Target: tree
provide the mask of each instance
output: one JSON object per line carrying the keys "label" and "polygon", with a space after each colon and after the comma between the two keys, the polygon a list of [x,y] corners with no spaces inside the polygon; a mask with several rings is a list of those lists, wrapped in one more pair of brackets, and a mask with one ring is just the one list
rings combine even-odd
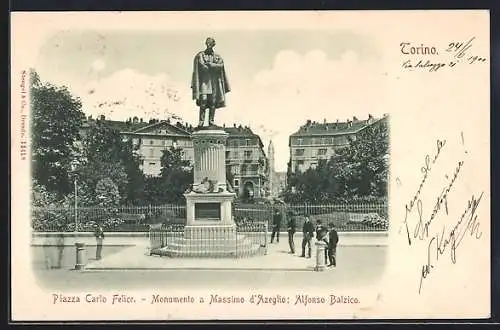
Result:
{"label": "tree", "polygon": [[141,159],[131,141],[123,138],[118,130],[112,127],[113,126],[102,116],[95,121],[91,121],[86,135],[83,141],[83,152],[85,161],[79,174],[82,180],[91,187],[95,188],[100,180],[108,178],[118,187],[119,193],[122,202],[137,202],[142,199],[144,188],[144,181],[142,172],[140,168]]}
{"label": "tree", "polygon": [[389,168],[389,135],[388,126],[385,119],[374,125],[370,126],[359,133],[355,139],[350,139],[349,143],[349,147],[342,149],[337,160],[339,169],[338,178],[344,182],[345,186],[345,195],[348,197],[383,197],[387,195],[388,170]]}
{"label": "tree", "polygon": [[71,168],[71,163],[75,150],[75,142],[80,139],[80,131],[85,116],[81,109],[81,103],[79,99],[73,96],[65,86],[57,87],[48,83],[43,83],[36,71],[30,71],[30,83],[32,118],[32,158],[33,178],[41,185],[45,186],[49,192],[55,192],[59,198],[71,191],[72,187],[69,175]]}
{"label": "tree", "polygon": [[159,177],[151,177],[146,179],[146,198],[148,202],[153,204],[170,203],[178,203],[184,200],[184,196],[183,195],[192,182],[193,180],[193,170],[189,161],[183,159],[181,148],[172,147],[164,150],[161,159],[161,171]]}
{"label": "tree", "polygon": [[283,198],[289,202],[308,202],[315,203],[327,201],[344,201],[356,198],[379,198],[387,196],[389,135],[386,120],[384,119],[374,125],[367,127],[354,138],[349,139],[349,146],[337,151],[338,154],[332,157],[327,161],[321,160],[315,168],[310,168],[303,172],[293,171],[290,164],[288,164],[287,179],[288,186]]}
{"label": "tree", "polygon": [[120,196],[117,185],[109,178],[105,178],[98,181],[95,191],[96,197],[96,202],[98,206],[106,208],[110,208],[118,206],[120,202]]}
{"label": "tree", "polygon": [[165,149],[161,158],[161,165],[162,167],[160,176],[165,188],[165,202],[179,202],[183,200],[183,195],[187,189],[193,182],[193,169],[189,161],[183,159],[183,153],[182,148],[171,147],[170,149]]}

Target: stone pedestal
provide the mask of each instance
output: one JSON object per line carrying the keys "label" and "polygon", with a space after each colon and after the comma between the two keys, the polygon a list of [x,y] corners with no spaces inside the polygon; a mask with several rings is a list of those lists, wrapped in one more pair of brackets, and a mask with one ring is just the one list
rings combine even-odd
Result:
{"label": "stone pedestal", "polygon": [[76,257],[75,270],[84,270],[85,266],[85,261],[86,257],[85,252],[85,243],[75,243],[76,251]]}
{"label": "stone pedestal", "polygon": [[327,246],[326,242],[321,241],[319,241],[315,243],[316,247],[316,265],[314,269],[316,271],[323,271],[326,269],[325,260],[325,250]]}
{"label": "stone pedestal", "polygon": [[221,129],[210,129],[206,130],[200,130],[193,133],[192,136],[194,151],[194,184],[197,185],[207,179],[215,184],[214,191],[219,193],[219,190],[226,191],[227,189],[226,185],[225,144],[227,139],[228,133]]}

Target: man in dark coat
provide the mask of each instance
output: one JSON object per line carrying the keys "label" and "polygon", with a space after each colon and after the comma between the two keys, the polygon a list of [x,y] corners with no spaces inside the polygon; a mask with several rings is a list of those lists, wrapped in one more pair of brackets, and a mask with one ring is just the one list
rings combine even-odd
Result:
{"label": "man in dark coat", "polygon": [[62,264],[65,246],[65,237],[63,233],[59,233],[57,237],[57,245],[58,253],[57,264],[56,268],[62,268]]}
{"label": "man in dark coat", "polygon": [[334,223],[330,223],[329,226],[330,231],[329,232],[328,237],[329,235],[328,244],[328,253],[329,263],[328,267],[336,267],[336,250],[339,239],[338,234],[334,227]]}
{"label": "man in dark coat", "polygon": [[100,260],[101,259],[102,247],[104,237],[104,233],[103,226],[101,225],[99,225],[95,232],[96,242],[97,247],[96,248],[96,260]]}
{"label": "man in dark coat", "polygon": [[276,237],[277,243],[279,243],[280,229],[281,227],[282,215],[278,208],[275,208],[273,214],[273,228],[271,238],[271,243],[273,243],[274,239],[275,235]]}
{"label": "man in dark coat", "polygon": [[308,247],[308,258],[311,258],[311,241],[313,237],[314,233],[314,227],[310,220],[308,216],[307,217],[306,215],[304,224],[302,230],[303,232],[302,249],[301,257],[305,257],[305,250],[306,244]]}
{"label": "man in dark coat", "polygon": [[287,228],[288,234],[288,238],[290,250],[290,253],[293,254],[295,253],[294,235],[296,231],[296,221],[295,214],[291,210],[288,214],[288,223]]}
{"label": "man in dark coat", "polygon": [[215,110],[219,108],[225,107],[225,94],[231,91],[226,74],[222,57],[214,52],[215,42],[214,38],[206,38],[206,49],[196,54],[193,65],[193,71],[191,84],[192,92],[192,97],[196,102],[199,107],[199,127],[204,125],[206,109],[209,108],[209,126],[215,125],[214,120]]}

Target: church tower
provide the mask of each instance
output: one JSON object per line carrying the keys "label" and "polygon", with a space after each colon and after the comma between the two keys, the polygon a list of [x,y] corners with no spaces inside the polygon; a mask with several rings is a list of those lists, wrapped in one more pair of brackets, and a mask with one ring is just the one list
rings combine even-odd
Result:
{"label": "church tower", "polygon": [[276,197],[277,193],[276,180],[275,168],[274,147],[272,140],[270,140],[268,148],[269,170],[269,188],[270,196],[272,197]]}

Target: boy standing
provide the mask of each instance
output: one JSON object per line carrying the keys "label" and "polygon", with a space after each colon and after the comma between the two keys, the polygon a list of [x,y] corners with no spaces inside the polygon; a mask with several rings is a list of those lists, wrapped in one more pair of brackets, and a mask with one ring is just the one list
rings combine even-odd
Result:
{"label": "boy standing", "polygon": [[336,250],[339,239],[338,234],[334,227],[334,223],[330,223],[329,225],[330,231],[328,237],[329,235],[328,246],[328,255],[330,263],[327,267],[336,267]]}

